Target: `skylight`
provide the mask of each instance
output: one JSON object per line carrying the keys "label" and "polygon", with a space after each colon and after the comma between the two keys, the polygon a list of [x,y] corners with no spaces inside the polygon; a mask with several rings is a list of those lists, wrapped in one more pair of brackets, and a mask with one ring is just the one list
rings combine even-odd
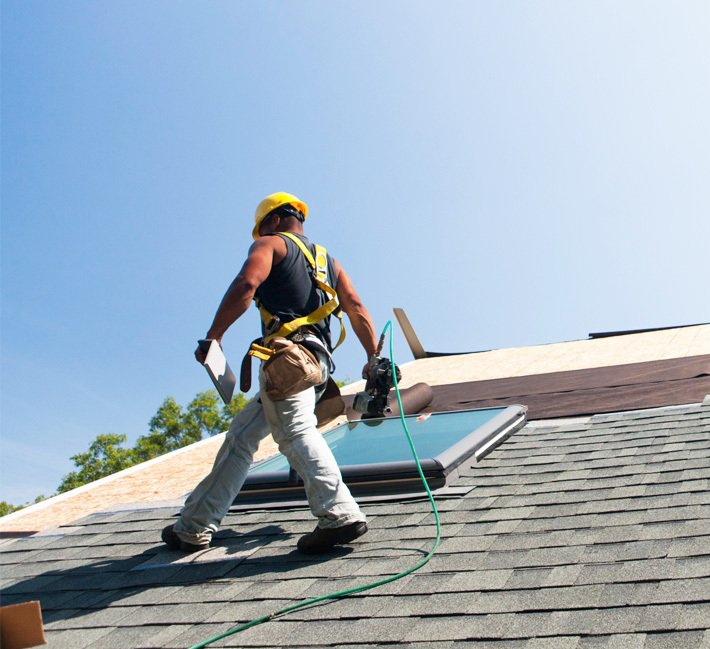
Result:
{"label": "skylight", "polygon": [[[481,409],[407,416],[406,421],[430,488],[441,488],[455,476],[457,467],[472,456],[479,460],[514,432],[524,425],[526,408],[518,404],[506,407]],[[354,494],[399,493],[418,492],[423,490],[420,479],[399,417],[345,423],[324,435],[340,467],[344,480]],[[251,469],[243,488],[235,503],[283,497],[303,497],[303,484],[284,456],[278,455],[254,465]]]}

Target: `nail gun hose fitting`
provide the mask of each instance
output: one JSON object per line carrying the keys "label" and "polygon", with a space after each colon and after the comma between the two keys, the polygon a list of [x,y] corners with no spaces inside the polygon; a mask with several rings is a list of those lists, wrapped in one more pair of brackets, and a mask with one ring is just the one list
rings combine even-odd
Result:
{"label": "nail gun hose fitting", "polygon": [[[441,532],[441,524],[439,514],[432,494],[425,477],[410,433],[407,426],[396,376],[394,376],[394,388],[399,408],[401,422],[418,472],[430,502],[436,525],[436,536],[432,548],[426,556],[409,569],[392,576],[361,586],[306,600],[255,619],[249,622],[240,625],[191,647],[190,649],[201,649],[212,643],[250,628],[288,614],[292,612],[330,600],[336,600],[393,582],[412,573],[426,565],[440,544]],[[392,330],[392,322],[388,321],[383,329],[380,341],[381,347],[388,329],[390,334],[389,348],[391,361],[394,365]]]}

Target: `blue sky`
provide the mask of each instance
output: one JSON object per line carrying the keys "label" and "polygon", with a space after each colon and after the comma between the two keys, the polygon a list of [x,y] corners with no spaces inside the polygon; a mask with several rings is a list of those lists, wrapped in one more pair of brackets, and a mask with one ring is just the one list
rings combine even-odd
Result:
{"label": "blue sky", "polygon": [[[381,329],[395,306],[405,307],[426,348],[436,351],[477,350],[584,338],[593,331],[708,322],[708,243],[710,232],[710,5],[704,2],[230,2],[2,0],[2,417],[0,499],[20,503],[54,491],[72,461],[99,433],[124,433],[133,441],[168,394],[184,404],[210,383],[191,355],[248,249],[255,205],[269,192],[291,191],[310,204],[307,231],[347,268]],[[227,333],[224,350],[236,365],[259,326],[253,313]],[[364,356],[352,334],[338,358],[337,378],[357,377]],[[396,361],[412,359],[396,327]]]}

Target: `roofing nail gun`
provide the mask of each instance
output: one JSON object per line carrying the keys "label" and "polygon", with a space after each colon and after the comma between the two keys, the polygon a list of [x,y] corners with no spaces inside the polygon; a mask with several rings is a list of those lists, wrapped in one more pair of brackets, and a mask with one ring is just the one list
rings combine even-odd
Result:
{"label": "roofing nail gun", "polygon": [[376,353],[368,365],[366,372],[366,383],[365,390],[356,394],[352,406],[355,411],[362,413],[361,419],[380,418],[391,411],[389,404],[389,393],[394,385],[394,372],[396,372],[396,379],[398,383],[401,379],[401,373],[398,367],[388,359],[380,356],[384,340],[384,333],[380,339]]}

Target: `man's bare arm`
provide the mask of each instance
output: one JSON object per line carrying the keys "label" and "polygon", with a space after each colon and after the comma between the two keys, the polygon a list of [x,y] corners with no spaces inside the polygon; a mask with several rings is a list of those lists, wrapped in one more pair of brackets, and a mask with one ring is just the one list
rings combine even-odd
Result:
{"label": "man's bare arm", "polygon": [[227,330],[234,322],[246,312],[254,296],[256,290],[268,276],[274,263],[275,248],[279,245],[276,237],[265,237],[257,240],[250,248],[248,256],[241,270],[227,290],[218,308],[206,337],[220,341]]}
{"label": "man's bare arm", "polygon": [[366,352],[368,360],[376,354],[377,342],[375,330],[371,317],[356,291],[349,277],[339,263],[335,260],[335,267],[337,279],[337,294],[342,308],[348,316],[353,329],[361,344]]}

